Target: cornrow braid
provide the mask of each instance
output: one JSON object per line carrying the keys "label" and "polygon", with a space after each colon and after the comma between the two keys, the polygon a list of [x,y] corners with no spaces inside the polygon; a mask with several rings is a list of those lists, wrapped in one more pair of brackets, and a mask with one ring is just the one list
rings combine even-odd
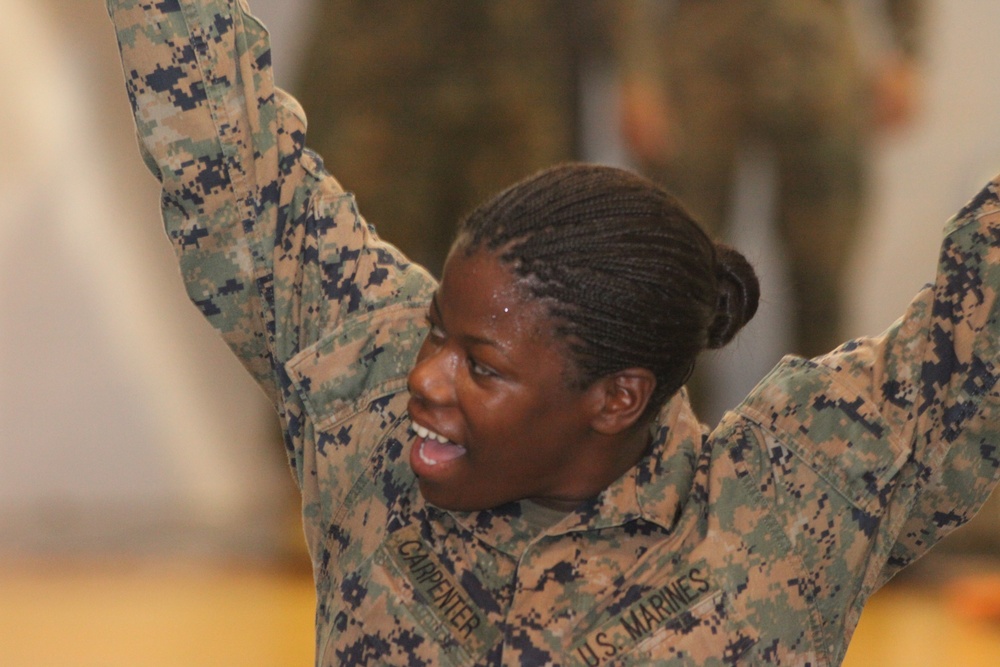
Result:
{"label": "cornrow braid", "polygon": [[461,224],[454,248],[470,254],[482,248],[495,254],[523,280],[530,297],[544,300],[557,321],[557,332],[568,342],[578,374],[576,381],[583,386],[607,374],[631,367],[647,368],[655,374],[658,383],[649,407],[657,409],[685,383],[701,350],[726,344],[754,313],[759,292],[753,270],[738,252],[726,247],[722,253],[677,200],[649,180],[626,170],[591,164],[563,164],[538,173],[505,190],[472,212]]}

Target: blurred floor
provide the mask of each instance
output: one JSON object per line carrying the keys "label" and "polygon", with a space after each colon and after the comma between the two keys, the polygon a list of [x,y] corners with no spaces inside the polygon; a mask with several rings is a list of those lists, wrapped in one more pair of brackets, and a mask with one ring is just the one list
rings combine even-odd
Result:
{"label": "blurred floor", "polygon": [[873,596],[863,614],[844,663],[845,667],[995,667],[1000,663],[1000,616],[997,605],[1000,600],[1000,587],[996,586],[996,579],[990,579],[988,589],[979,591],[988,595],[989,599],[973,592],[964,600],[956,597],[956,592],[973,581],[964,580],[954,586],[933,587],[910,582],[891,584]]}
{"label": "blurred floor", "polygon": [[0,568],[0,665],[7,667],[204,667],[307,667],[313,660],[313,618],[314,596],[311,575],[303,568],[295,570],[248,565],[208,563],[117,562],[111,560],[95,563],[8,564]]}
{"label": "blurred floor", "polygon": [[[0,567],[0,665],[7,667],[41,667],[54,664],[66,667],[190,667],[236,665],[243,667],[306,667],[313,662],[312,618],[314,599],[311,576],[303,569],[188,562],[174,563],[108,561],[98,564],[7,564]],[[884,589],[869,602],[845,663],[849,667],[985,667],[1000,664],[1000,586],[1000,569],[944,584],[912,577]]]}

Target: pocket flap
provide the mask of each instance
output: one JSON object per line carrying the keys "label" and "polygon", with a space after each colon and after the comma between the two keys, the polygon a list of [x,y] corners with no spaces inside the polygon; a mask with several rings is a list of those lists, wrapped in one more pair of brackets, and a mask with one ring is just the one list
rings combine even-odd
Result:
{"label": "pocket flap", "polygon": [[353,316],[334,331],[294,357],[286,365],[286,370],[315,425],[321,429],[328,428],[379,397],[402,390],[426,332],[426,309],[409,304],[400,304]]}

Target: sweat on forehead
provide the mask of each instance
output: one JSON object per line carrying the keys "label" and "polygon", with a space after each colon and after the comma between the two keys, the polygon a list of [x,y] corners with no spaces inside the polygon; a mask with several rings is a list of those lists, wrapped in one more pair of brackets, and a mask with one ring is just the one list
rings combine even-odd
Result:
{"label": "sweat on forehead", "polygon": [[560,326],[553,313],[554,302],[550,299],[538,299],[528,286],[531,280],[518,276],[497,254],[482,250],[476,252],[453,254],[446,264],[442,282],[433,296],[430,308],[439,320],[446,323],[448,312],[460,307],[467,314],[476,314],[483,323],[502,321],[519,321],[530,335],[548,337],[558,334]]}

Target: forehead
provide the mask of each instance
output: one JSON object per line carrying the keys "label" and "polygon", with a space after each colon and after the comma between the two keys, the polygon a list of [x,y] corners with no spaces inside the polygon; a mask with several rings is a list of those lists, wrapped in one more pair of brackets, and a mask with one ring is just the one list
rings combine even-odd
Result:
{"label": "forehead", "polygon": [[436,305],[449,328],[459,325],[491,330],[502,330],[508,334],[517,333],[534,336],[552,334],[553,323],[545,304],[530,296],[525,280],[515,275],[511,269],[490,252],[480,250],[467,255],[463,252],[452,253],[446,263],[441,284],[435,297]]}

